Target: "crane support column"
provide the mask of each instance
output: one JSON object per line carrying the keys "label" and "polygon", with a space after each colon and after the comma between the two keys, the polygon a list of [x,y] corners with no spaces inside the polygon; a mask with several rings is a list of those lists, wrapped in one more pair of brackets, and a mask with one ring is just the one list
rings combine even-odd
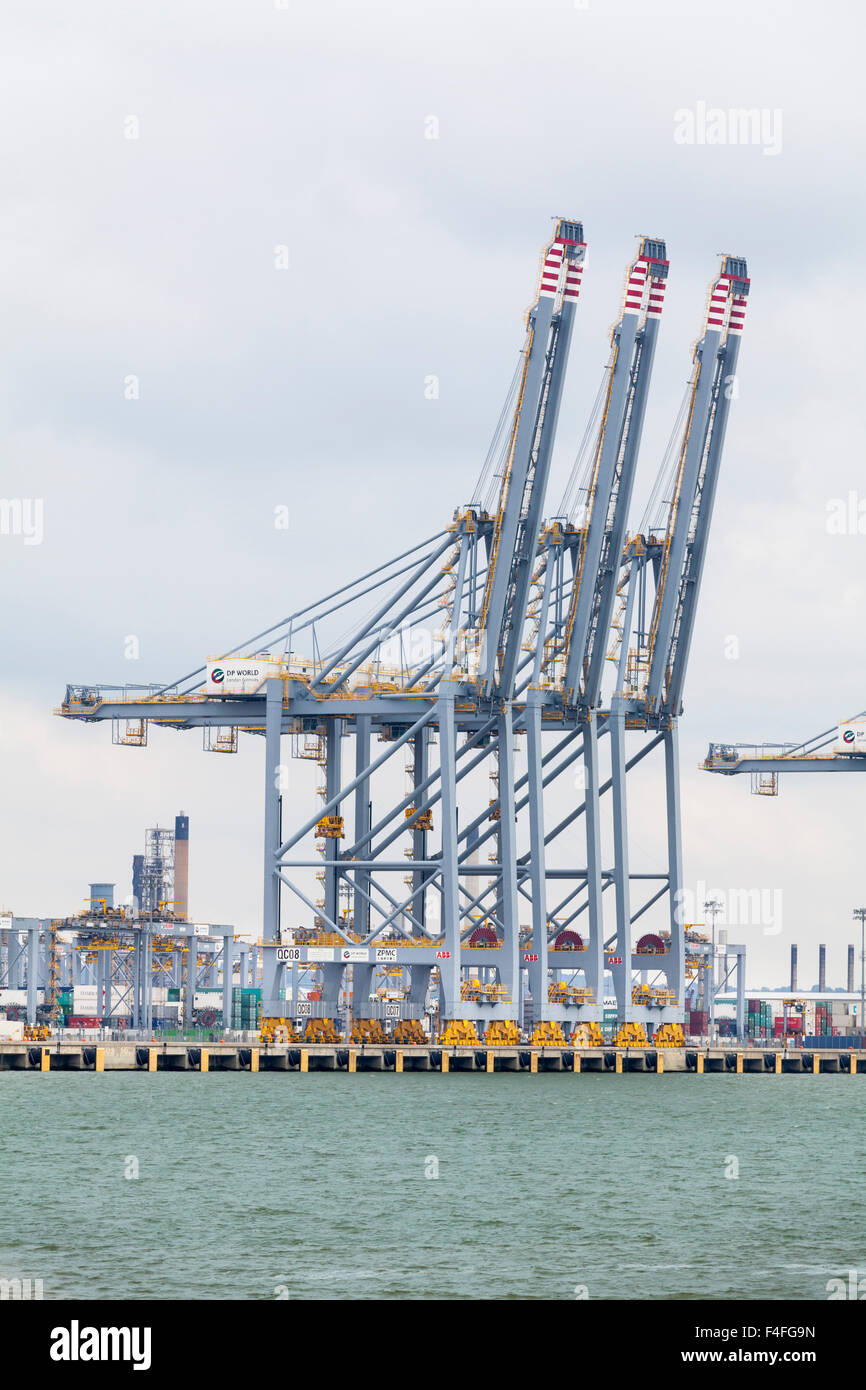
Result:
{"label": "crane support column", "polygon": [[612,967],[617,1004],[618,1022],[622,1024],[630,1020],[632,1015],[631,985],[631,931],[627,801],[627,775],[625,745],[625,712],[621,707],[610,711],[610,741],[611,745],[614,863],[613,871],[616,912],[616,953],[621,963]]}
{"label": "crane support column", "polygon": [[668,867],[670,951],[667,979],[669,988],[675,991],[677,1009],[684,1009],[685,967],[685,933],[683,893],[682,845],[678,728],[675,722],[664,733],[664,741],[668,851]]}
{"label": "crane support column", "polygon": [[[197,976],[197,954],[196,937],[191,930],[186,939],[188,951],[187,958],[184,1009],[184,1021],[185,1027],[190,1028],[193,1024],[194,1001]],[[147,1028],[148,997],[150,989],[149,976],[149,951],[146,944],[145,995],[145,1028]]]}
{"label": "crane support column", "polygon": [[527,732],[527,760],[530,842],[530,883],[532,903],[532,942],[528,969],[529,985],[533,1003],[533,1017],[537,1020],[544,1019],[547,1000],[548,960],[548,939],[544,835],[541,712],[540,691],[530,690],[527,696],[526,724]]}
{"label": "crane support column", "polygon": [[[428,777],[430,734],[429,728],[424,727],[415,734],[413,760],[413,783],[416,789],[424,784]],[[411,908],[412,915],[425,929],[426,923],[426,907],[427,889],[422,887],[428,875],[428,871],[415,869],[412,874],[412,891],[418,895],[413,897]],[[412,829],[413,845],[413,855],[416,862],[426,862],[427,858],[428,832],[416,822]],[[422,793],[416,792],[415,801],[417,806]]]}
{"label": "crane support column", "polygon": [[[355,787],[353,833],[355,843],[359,842],[372,826],[370,795],[370,778],[363,775],[370,762],[371,716],[364,714],[355,719],[355,776],[360,779]],[[355,933],[364,938],[369,929],[370,917],[369,897],[371,876],[368,870],[358,868],[354,875],[353,921]]]}
{"label": "crane support column", "polygon": [[38,979],[39,933],[40,922],[36,919],[27,922],[27,1019],[29,1024],[34,1025],[36,1021]]}
{"label": "crane support column", "polygon": [[232,969],[234,942],[233,943],[233,933],[223,935],[223,1029],[230,1029],[232,1025],[232,996],[233,980]]}
{"label": "crane support column", "polygon": [[500,798],[499,843],[500,882],[503,935],[500,975],[500,982],[507,991],[514,1008],[513,1018],[517,1017],[521,984],[519,957],[519,910],[518,906],[515,796],[514,745],[513,715],[510,702],[504,702],[498,723],[499,794]]}
{"label": "crane support column", "polygon": [[461,990],[460,919],[458,869],[456,766],[455,685],[451,682],[442,682],[437,702],[440,740],[442,890],[441,903],[445,956],[437,961],[440,974],[440,1020],[460,1018]]}
{"label": "crane support column", "polygon": [[280,793],[281,781],[282,679],[272,678],[266,682],[265,738],[264,874],[263,891],[263,970],[262,1017],[280,1017],[285,1013],[279,999],[279,978],[282,972],[277,962],[275,948],[279,941],[280,889],[278,870],[278,852],[280,848]]}
{"label": "crane support column", "polygon": [[598,1017],[602,1018],[604,986],[604,937],[601,859],[600,786],[598,746],[598,725],[596,712],[592,711],[588,715],[583,734],[583,753],[585,780],[585,827],[587,874],[587,910],[590,927],[590,937],[585,972],[587,986],[593,990]]}
{"label": "crane support column", "polygon": [[[325,747],[326,753],[326,802],[330,804],[339,793],[342,785],[342,719],[330,717],[326,721]],[[326,917],[336,924],[339,920],[339,872],[338,868],[339,838],[327,837],[324,842],[325,860],[325,897],[324,910]]]}

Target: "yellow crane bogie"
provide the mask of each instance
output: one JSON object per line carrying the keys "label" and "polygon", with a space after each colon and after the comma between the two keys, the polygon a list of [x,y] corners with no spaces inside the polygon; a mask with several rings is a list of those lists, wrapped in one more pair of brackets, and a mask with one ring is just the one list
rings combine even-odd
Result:
{"label": "yellow crane bogie", "polygon": [[682,1048],[685,1044],[683,1025],[675,1023],[665,1023],[656,1030],[653,1041],[656,1048]]}
{"label": "yellow crane bogie", "polygon": [[574,1047],[602,1047],[604,1043],[604,1037],[600,1024],[596,1021],[585,1021],[577,1024],[571,1033],[571,1042]]}
{"label": "yellow crane bogie", "polygon": [[648,1043],[643,1025],[639,1023],[625,1022],[619,1027],[614,1043],[615,1047],[647,1047]]}
{"label": "yellow crane bogie", "polygon": [[475,1028],[472,1022],[468,1020],[446,1020],[438,1039],[439,1043],[448,1046],[455,1046],[478,1045],[479,1041]]}
{"label": "yellow crane bogie", "polygon": [[518,1046],[520,1042],[520,1033],[517,1023],[512,1020],[495,1020],[490,1023],[485,1034],[485,1041],[488,1046]]}
{"label": "yellow crane bogie", "polygon": [[564,1047],[566,1043],[559,1023],[555,1021],[541,1021],[536,1024],[530,1039],[530,1045],[540,1047]]}
{"label": "yellow crane bogie", "polygon": [[303,1040],[308,1043],[321,1044],[335,1044],[343,1041],[342,1035],[336,1031],[332,1018],[309,1019],[305,1029]]}
{"label": "yellow crane bogie", "polygon": [[388,1041],[387,1036],[380,1021],[376,1019],[357,1018],[354,1022],[350,1042],[357,1044],[383,1045]]}
{"label": "yellow crane bogie", "polygon": [[398,1043],[405,1046],[427,1045],[427,1037],[420,1022],[414,1019],[405,1019],[400,1021],[394,1029],[393,1040]]}
{"label": "yellow crane bogie", "polygon": [[288,1043],[295,1043],[300,1040],[295,1030],[293,1020],[283,1017],[269,1017],[262,1019],[261,1028],[261,1038],[263,1043],[283,1044]]}

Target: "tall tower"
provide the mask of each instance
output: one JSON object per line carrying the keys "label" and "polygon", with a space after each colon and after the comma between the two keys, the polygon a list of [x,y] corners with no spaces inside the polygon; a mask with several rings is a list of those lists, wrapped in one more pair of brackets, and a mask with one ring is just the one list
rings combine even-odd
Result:
{"label": "tall tower", "polygon": [[189,817],[182,812],[175,818],[174,845],[174,891],[176,915],[184,919],[188,919],[188,860],[189,838]]}
{"label": "tall tower", "polygon": [[144,854],[135,854],[133,858],[132,881],[132,890],[135,910],[138,915],[143,912]]}
{"label": "tall tower", "polygon": [[818,989],[822,994],[826,989],[826,946],[822,943],[819,947],[819,962]]}
{"label": "tall tower", "polygon": [[114,908],[114,883],[97,882],[89,884],[90,892],[90,902],[92,910],[97,911],[101,910],[103,902],[106,910]]}
{"label": "tall tower", "polygon": [[162,904],[166,904],[169,911],[173,911],[174,891],[174,836],[173,831],[157,827],[145,831],[145,852],[142,870],[142,890],[140,906],[140,914],[144,916],[159,915]]}
{"label": "tall tower", "polygon": [[791,944],[790,975],[790,989],[792,993],[796,992],[798,985],[798,948],[796,944]]}

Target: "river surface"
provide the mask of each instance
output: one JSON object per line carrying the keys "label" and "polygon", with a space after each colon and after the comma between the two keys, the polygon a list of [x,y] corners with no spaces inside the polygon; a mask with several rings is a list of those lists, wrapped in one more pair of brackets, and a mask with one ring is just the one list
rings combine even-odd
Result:
{"label": "river surface", "polygon": [[848,1076],[639,1074],[321,1073],[22,1073],[0,1072],[0,1278],[41,1278],[44,1298],[313,1299],[827,1299],[827,1280],[865,1269],[866,1078]]}

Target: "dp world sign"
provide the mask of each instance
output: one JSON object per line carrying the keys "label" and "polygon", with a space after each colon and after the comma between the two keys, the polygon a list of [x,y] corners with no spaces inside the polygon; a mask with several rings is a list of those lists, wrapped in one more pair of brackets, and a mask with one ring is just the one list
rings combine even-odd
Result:
{"label": "dp world sign", "polygon": [[207,673],[204,691],[209,694],[253,694],[260,690],[263,684],[269,677],[280,675],[280,661],[278,657],[264,657],[211,661],[206,662]]}
{"label": "dp world sign", "polygon": [[834,751],[838,754],[849,755],[853,754],[866,755],[866,721],[852,721],[839,725],[836,745]]}

